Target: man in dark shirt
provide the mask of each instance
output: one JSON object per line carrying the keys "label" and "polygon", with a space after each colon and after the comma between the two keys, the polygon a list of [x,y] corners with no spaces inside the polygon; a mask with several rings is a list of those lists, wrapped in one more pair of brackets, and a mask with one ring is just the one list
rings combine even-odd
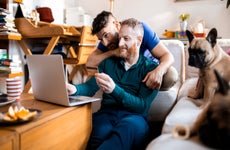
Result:
{"label": "man in dark shirt", "polygon": [[148,134],[149,129],[147,120],[147,116],[150,105],[158,93],[158,90],[153,90],[147,87],[142,81],[149,72],[155,69],[158,65],[157,63],[143,56],[139,52],[144,33],[142,23],[132,18],[122,21],[119,33],[119,53],[118,57],[114,56],[104,59],[98,66],[100,73],[95,74],[95,76],[91,77],[86,83],[78,85],[67,84],[67,88],[70,95],[84,95],[93,96],[98,89],[100,88],[103,92],[101,107],[99,111],[93,114],[93,127],[90,139],[88,145],[88,149],[109,150],[115,149],[118,150],[127,150],[140,149],[144,142]]}

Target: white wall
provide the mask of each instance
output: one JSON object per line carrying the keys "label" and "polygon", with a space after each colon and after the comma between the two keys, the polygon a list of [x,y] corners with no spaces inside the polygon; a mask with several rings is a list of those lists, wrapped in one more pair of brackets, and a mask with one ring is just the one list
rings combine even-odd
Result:
{"label": "white wall", "polygon": [[[130,17],[134,17],[140,20],[145,21],[150,24],[152,28],[156,31],[159,36],[161,36],[165,29],[171,29],[175,30],[179,28],[179,21],[178,16],[182,13],[189,13],[191,16],[189,21],[190,25],[191,25],[200,20],[204,19],[206,23],[206,27],[210,28],[214,27],[217,28],[219,35],[224,38],[230,38],[230,7],[226,10],[226,0],[221,1],[219,0],[199,0],[197,1],[193,0],[185,2],[176,2],[173,0],[159,0],[161,1],[153,0],[114,0],[114,13],[116,17],[120,20],[122,20]],[[93,17],[97,14],[103,10],[110,10],[110,4],[109,0],[79,0],[79,4],[89,12]]]}
{"label": "white wall", "polygon": [[[179,21],[178,16],[183,13],[189,13],[191,16],[189,21],[190,25],[194,25],[198,21],[202,19],[205,20],[207,29],[213,27],[217,28],[219,35],[224,38],[230,38],[230,7],[226,9],[226,0],[193,0],[185,2],[175,2],[175,0],[159,0],[161,1],[153,0],[114,0],[114,15],[119,19],[117,20],[122,20],[130,17],[134,17],[138,19],[146,22],[150,24],[154,31],[156,31],[159,36],[161,36],[165,29],[171,30],[175,30],[179,29]],[[63,21],[63,9],[66,8],[80,6],[84,8],[87,13],[94,17],[103,10],[110,10],[110,0],[24,0],[24,3],[33,3],[37,5],[43,6],[47,5],[47,6],[51,7],[54,14],[55,22],[60,23]]]}
{"label": "white wall", "polygon": [[[24,4],[26,7],[31,9],[32,10],[36,8],[37,7],[50,7],[52,9],[52,13],[55,20],[54,23],[58,23],[62,24],[64,19],[63,20],[64,16],[64,8],[66,7],[65,3],[65,0],[23,0]],[[71,0],[66,0],[66,1],[70,1]]]}

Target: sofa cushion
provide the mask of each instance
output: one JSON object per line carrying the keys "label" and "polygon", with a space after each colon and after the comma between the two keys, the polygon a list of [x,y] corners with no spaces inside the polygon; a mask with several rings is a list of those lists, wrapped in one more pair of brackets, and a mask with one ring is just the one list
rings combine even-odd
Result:
{"label": "sofa cushion", "polygon": [[187,150],[185,149],[192,150],[208,150],[212,149],[205,146],[201,143],[199,142],[198,137],[193,137],[188,140],[184,140],[176,138],[173,137],[172,134],[163,134],[161,135],[149,143],[146,149],[147,150]]}
{"label": "sofa cushion", "polygon": [[230,48],[230,39],[217,39],[217,41],[220,47],[225,51],[229,50]]}
{"label": "sofa cushion", "polygon": [[175,104],[179,89],[180,85],[179,83],[178,83],[173,86],[173,87],[166,91],[160,91],[155,99],[151,104],[149,112],[148,120],[151,121],[164,121],[166,117],[171,110],[174,105]]}
{"label": "sofa cushion", "polygon": [[187,97],[189,93],[189,91],[194,90],[196,87],[198,79],[198,77],[192,77],[194,78],[190,78],[186,80],[185,81],[180,88],[178,95],[178,98],[177,99],[179,100],[183,97]]}
{"label": "sofa cushion", "polygon": [[165,120],[165,122],[162,129],[162,133],[170,133],[175,126],[180,125],[191,126],[195,121],[197,117],[201,111],[201,108],[196,106],[192,101],[193,101],[193,99],[186,97],[184,97],[180,99],[173,108],[171,112],[169,114]]}

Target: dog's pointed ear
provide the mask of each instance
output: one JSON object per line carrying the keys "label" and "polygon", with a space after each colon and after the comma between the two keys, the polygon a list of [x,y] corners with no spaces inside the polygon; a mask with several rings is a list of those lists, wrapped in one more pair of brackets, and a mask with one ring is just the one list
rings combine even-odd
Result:
{"label": "dog's pointed ear", "polygon": [[217,40],[217,32],[216,28],[212,28],[208,34],[206,38],[206,40],[210,43],[212,47],[214,47],[217,41],[216,38]]}
{"label": "dog's pointed ear", "polygon": [[218,90],[217,91],[224,95],[227,95],[228,91],[230,88],[228,81],[227,81],[222,77],[221,76],[217,70],[215,69],[214,68],[214,72],[218,82]]}
{"label": "dog's pointed ear", "polygon": [[186,30],[186,35],[189,41],[190,44],[194,38],[194,35],[188,30]]}

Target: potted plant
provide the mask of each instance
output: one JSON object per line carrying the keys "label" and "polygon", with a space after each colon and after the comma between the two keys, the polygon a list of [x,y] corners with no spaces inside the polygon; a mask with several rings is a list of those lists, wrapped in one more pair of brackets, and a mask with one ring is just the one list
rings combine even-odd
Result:
{"label": "potted plant", "polygon": [[190,15],[191,14],[181,14],[179,17],[180,20],[183,21],[187,21],[189,19]]}
{"label": "potted plant", "polygon": [[181,31],[186,31],[188,24],[188,22],[187,22],[190,16],[190,14],[182,14],[179,16],[180,22],[180,27]]}

